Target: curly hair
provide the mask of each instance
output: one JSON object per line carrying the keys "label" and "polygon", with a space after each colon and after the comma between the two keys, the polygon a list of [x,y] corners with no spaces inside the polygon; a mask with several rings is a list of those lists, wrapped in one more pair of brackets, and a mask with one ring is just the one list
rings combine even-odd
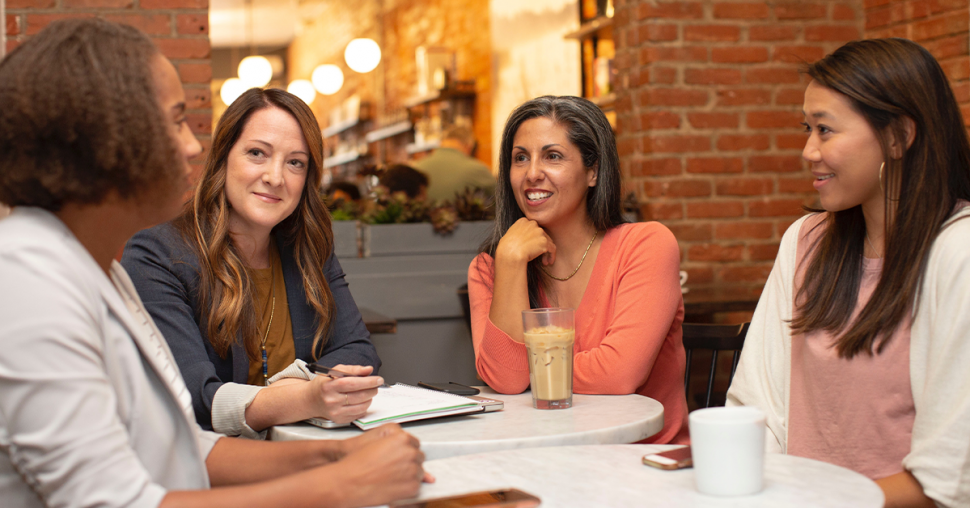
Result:
{"label": "curly hair", "polygon": [[55,22],[18,47],[0,63],[0,202],[13,206],[34,206],[57,212],[65,203],[98,204],[112,191],[124,198],[141,197],[149,189],[175,189],[184,164],[180,162],[177,147],[167,132],[157,97],[151,64],[160,53],[149,38],[135,28],[98,19],[69,19]]}
{"label": "curly hair", "polygon": [[240,337],[251,361],[257,361],[260,348],[254,305],[254,286],[242,260],[231,240],[229,225],[230,206],[225,193],[228,155],[254,113],[265,108],[278,108],[290,114],[299,124],[309,150],[308,173],[299,203],[293,213],[274,228],[287,245],[292,245],[298,269],[302,275],[307,300],[318,316],[313,349],[314,358],[318,357],[325,344],[333,317],[335,306],[323,269],[334,248],[330,215],[319,194],[323,171],[323,142],[321,130],[311,110],[302,100],[283,90],[253,88],[244,93],[231,104],[218,122],[207,159],[193,199],[173,223],[198,256],[202,268],[200,272],[200,309],[195,309],[205,327],[207,338],[217,353],[223,358]]}

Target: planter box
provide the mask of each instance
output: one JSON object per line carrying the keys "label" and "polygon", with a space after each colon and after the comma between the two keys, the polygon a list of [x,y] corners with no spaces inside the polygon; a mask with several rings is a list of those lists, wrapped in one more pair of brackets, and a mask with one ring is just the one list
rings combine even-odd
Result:
{"label": "planter box", "polygon": [[363,257],[428,254],[469,253],[477,252],[481,244],[491,231],[493,223],[489,221],[475,221],[473,222],[460,222],[454,231],[448,235],[436,234],[430,223],[400,224],[362,225],[361,230]]}
{"label": "planter box", "polygon": [[363,258],[342,257],[341,262],[357,304],[398,320],[398,332],[394,334],[373,334],[372,339],[384,364],[380,373],[390,382],[416,383],[420,381],[446,380],[469,384],[477,382],[471,338],[464,321],[462,308],[457,293],[458,287],[466,283],[468,266],[477,254],[481,243],[491,230],[492,221],[462,222],[450,236],[437,235],[428,224],[360,225]]}
{"label": "planter box", "polygon": [[358,257],[360,252],[359,245],[359,225],[358,221],[332,221],[332,226],[334,246],[334,253],[339,260]]}

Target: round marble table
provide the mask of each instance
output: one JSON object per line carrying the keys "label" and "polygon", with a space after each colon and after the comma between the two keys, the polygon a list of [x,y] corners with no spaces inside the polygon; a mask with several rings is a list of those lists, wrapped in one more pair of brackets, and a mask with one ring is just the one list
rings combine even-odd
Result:
{"label": "round marble table", "polygon": [[[434,419],[404,423],[403,427],[421,441],[421,446],[428,460],[478,453],[514,449],[571,445],[633,443],[654,435],[663,428],[663,407],[658,401],[639,395],[589,395],[573,394],[573,408],[561,410],[537,410],[532,407],[531,394],[502,395],[483,387],[481,396],[504,400],[504,409],[500,411]],[[269,435],[271,440],[332,439],[346,439],[362,433],[355,427],[324,429],[303,423],[272,427]]]}
{"label": "round marble table", "polygon": [[884,504],[882,490],[872,481],[858,473],[830,464],[789,455],[767,454],[765,466],[765,490],[755,495],[726,498],[707,496],[696,491],[693,469],[665,471],[643,465],[641,459],[644,454],[676,448],[670,445],[602,445],[527,449],[468,455],[425,462],[425,469],[436,477],[436,483],[422,485],[419,500],[479,491],[514,487],[538,496],[544,508],[563,508],[600,506],[613,508],[653,506],[670,508],[703,507],[827,507],[879,508]]}

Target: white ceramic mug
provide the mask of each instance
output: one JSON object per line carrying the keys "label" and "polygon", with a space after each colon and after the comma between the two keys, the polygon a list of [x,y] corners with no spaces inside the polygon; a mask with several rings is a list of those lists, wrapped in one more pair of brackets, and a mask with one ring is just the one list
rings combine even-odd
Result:
{"label": "white ceramic mug", "polygon": [[689,422],[694,472],[698,491],[702,493],[717,496],[734,496],[754,494],[761,491],[763,487],[765,444],[765,413],[756,407],[718,407],[697,410],[689,414]]}

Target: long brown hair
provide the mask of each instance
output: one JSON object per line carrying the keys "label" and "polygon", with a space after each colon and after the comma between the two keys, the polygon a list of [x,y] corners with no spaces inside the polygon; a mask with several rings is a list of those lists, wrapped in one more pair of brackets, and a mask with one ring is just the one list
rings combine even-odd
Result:
{"label": "long brown hair", "polygon": [[[608,120],[602,110],[587,99],[571,96],[542,96],[521,104],[510,115],[504,128],[500,147],[499,170],[495,194],[496,212],[494,226],[490,236],[481,247],[481,251],[494,257],[499,242],[513,223],[525,216],[516,201],[510,178],[514,137],[523,123],[533,118],[546,117],[565,127],[569,139],[579,150],[585,168],[596,168],[597,176],[596,186],[588,190],[586,198],[587,214],[596,230],[602,232],[627,222],[622,217],[620,193],[621,183],[619,158],[614,135]],[[539,307],[539,287],[542,280],[539,257],[527,266],[527,283],[531,308]]]}
{"label": "long brown hair", "polygon": [[[863,352],[870,354],[881,352],[908,314],[918,312],[919,286],[933,242],[959,200],[970,200],[970,148],[962,116],[944,72],[931,54],[917,44],[903,39],[876,39],[851,42],[807,68],[807,74],[820,85],[845,95],[868,123],[880,141],[884,162],[883,192],[886,207],[884,264],[877,286],[855,322],[849,326],[861,282],[865,227],[861,206],[830,213],[819,226],[826,230],[814,246],[803,284],[798,293],[791,327],[793,333],[807,333],[819,330],[841,335],[836,344],[840,357],[849,358]],[[916,134],[908,149],[902,141],[896,144],[903,152],[892,154],[891,140],[906,140],[905,119],[912,120]]]}
{"label": "long brown hair", "polygon": [[207,336],[215,351],[223,358],[240,336],[251,361],[257,360],[260,347],[254,305],[254,286],[229,234],[229,207],[225,190],[228,156],[252,114],[266,108],[278,108],[291,114],[299,123],[309,150],[309,160],[307,177],[299,203],[293,213],[272,230],[285,244],[292,246],[297,267],[302,275],[307,301],[317,313],[317,326],[313,346],[314,359],[323,349],[334,314],[334,302],[323,269],[333,250],[333,241],[330,216],[318,193],[322,176],[323,146],[321,131],[312,112],[302,100],[284,91],[276,89],[250,89],[232,103],[221,118],[214,134],[211,149],[193,199],[173,223],[199,257],[200,266],[199,300],[201,308],[196,310],[203,321]]}

